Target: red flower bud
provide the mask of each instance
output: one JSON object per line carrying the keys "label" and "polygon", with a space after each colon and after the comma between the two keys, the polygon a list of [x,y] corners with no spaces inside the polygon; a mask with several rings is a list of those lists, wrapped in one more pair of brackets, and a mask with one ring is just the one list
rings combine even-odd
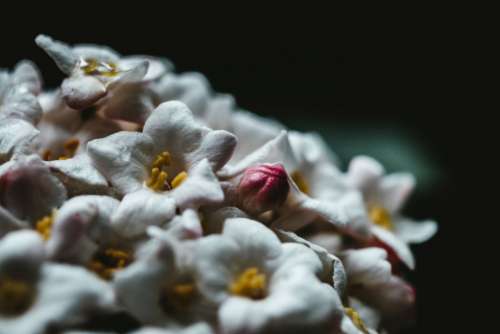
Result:
{"label": "red flower bud", "polygon": [[286,199],[290,188],[286,171],[281,164],[263,164],[248,168],[244,172],[237,189],[239,205],[244,210],[256,215],[278,207],[282,205]]}

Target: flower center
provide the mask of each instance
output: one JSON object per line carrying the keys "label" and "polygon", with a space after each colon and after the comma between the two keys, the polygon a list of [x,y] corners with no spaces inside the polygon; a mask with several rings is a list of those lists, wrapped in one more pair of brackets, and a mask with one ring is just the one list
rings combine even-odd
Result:
{"label": "flower center", "polygon": [[[80,144],[79,140],[75,138],[71,138],[64,142],[63,146],[64,152],[64,154],[58,157],[58,160],[65,160],[73,157],[75,154]],[[47,149],[43,151],[42,155],[42,159],[46,161],[52,160],[53,156],[52,157],[53,152],[49,149]]]}
{"label": "flower center", "polygon": [[56,216],[57,210],[54,209],[51,214],[44,217],[38,220],[35,227],[37,231],[42,237],[46,242],[49,238],[50,240],[52,226]]}
{"label": "flower center", "polygon": [[383,207],[379,206],[373,206],[369,208],[369,215],[374,224],[375,224],[383,228],[388,230],[392,230],[393,228],[392,220],[390,215],[388,211]]}
{"label": "flower center", "polygon": [[151,167],[150,176],[146,181],[146,185],[153,190],[159,192],[172,189],[178,187],[188,176],[187,172],[183,171],[179,173],[169,182],[168,180],[169,176],[166,169],[171,163],[171,157],[168,151],[165,151],[157,155]]}
{"label": "flower center", "polygon": [[19,315],[28,309],[33,302],[35,297],[35,287],[27,282],[16,280],[8,277],[4,277],[0,279],[0,314],[10,316]]}
{"label": "flower center", "polygon": [[168,285],[164,287],[161,293],[160,300],[160,305],[165,312],[171,314],[180,311],[185,311],[197,296],[197,291],[196,286],[192,283],[187,282],[183,283],[179,283],[172,286]]}
{"label": "flower center", "polygon": [[131,263],[133,259],[131,254],[127,251],[114,248],[106,248],[106,249],[98,251],[94,256],[92,260],[88,264],[88,268],[94,272],[102,278],[106,280],[111,280],[115,272],[124,268]]}
{"label": "flower center", "polygon": [[352,308],[346,307],[343,309],[345,310],[345,314],[350,318],[355,326],[361,331],[366,334],[370,333],[369,332],[368,329],[364,323],[363,322],[358,312]]}
{"label": "flower center", "polygon": [[80,59],[80,67],[85,75],[100,76],[109,77],[113,77],[120,73],[115,63],[101,62],[96,59],[92,58],[86,59]]}
{"label": "flower center", "polygon": [[234,295],[242,296],[247,297],[253,299],[261,299],[265,297],[266,289],[266,283],[267,279],[265,274],[260,272],[257,267],[250,267],[244,271],[230,284],[229,289],[230,293]]}
{"label": "flower center", "polygon": [[292,181],[293,180],[301,192],[302,192],[308,195],[310,194],[310,189],[309,184],[301,172],[297,171],[296,171],[291,174]]}

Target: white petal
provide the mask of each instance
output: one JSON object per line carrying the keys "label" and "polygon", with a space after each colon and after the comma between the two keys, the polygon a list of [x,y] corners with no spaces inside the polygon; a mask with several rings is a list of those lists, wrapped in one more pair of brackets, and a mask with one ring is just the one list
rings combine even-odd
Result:
{"label": "white petal", "polygon": [[65,79],[62,84],[61,89],[62,95],[69,107],[80,110],[90,107],[106,95],[107,92],[105,86],[96,78],[91,76],[77,75]]}
{"label": "white petal", "polygon": [[403,206],[415,187],[415,177],[408,173],[395,173],[385,176],[382,180],[379,186],[381,204],[391,213],[393,214],[399,211]]}
{"label": "white petal", "polygon": [[182,160],[185,154],[193,151],[198,148],[201,142],[203,134],[209,130],[200,126],[194,119],[191,112],[186,105],[181,102],[175,101],[160,104],[152,113],[144,125],[143,132],[149,135],[153,139],[157,153],[159,153],[166,150],[170,152],[173,161]]}
{"label": "white petal", "polygon": [[5,96],[3,103],[0,108],[1,118],[19,119],[24,120],[32,124],[36,124],[40,119],[42,115],[42,110],[40,105],[38,102],[37,97],[27,90],[25,86],[19,85],[10,89]]}
{"label": "white petal", "polygon": [[210,85],[205,77],[201,73],[188,72],[178,75],[171,73],[165,75],[157,85],[155,89],[160,98],[161,101],[179,100],[186,104],[193,113],[197,116],[201,116],[206,110],[211,93]]}
{"label": "white petal", "polygon": [[430,239],[438,230],[437,223],[431,220],[427,220],[419,222],[416,222],[407,218],[397,217],[399,218],[394,219],[394,232],[398,237],[398,238],[407,243],[422,243]]}
{"label": "white petal", "polygon": [[228,286],[232,280],[235,273],[232,271],[238,269],[232,267],[239,262],[239,256],[241,252],[239,245],[232,239],[218,235],[213,235],[200,239],[196,252],[195,258],[196,260],[195,264],[197,285],[199,290],[203,293],[205,297],[218,304],[228,297]]}
{"label": "white petal", "polygon": [[62,72],[68,75],[72,72],[76,65],[78,61],[77,55],[73,52],[69,46],[61,42],[52,40],[50,37],[43,35],[38,35],[35,40],[36,44],[40,47],[51,57]]}
{"label": "white petal", "polygon": [[284,242],[295,242],[311,249],[315,253],[322,263],[322,270],[319,276],[321,280],[332,285],[337,291],[340,297],[344,295],[346,287],[347,281],[346,273],[343,265],[340,259],[330,253],[324,248],[318,245],[308,241],[298,236],[294,233],[281,230],[276,230],[280,239]]}
{"label": "white petal", "polygon": [[41,91],[42,87],[42,81],[41,76],[39,71],[34,63],[28,60],[24,60],[17,63],[14,71],[12,75],[12,84],[15,86],[21,86],[27,91],[34,95],[38,95]]}
{"label": "white petal", "polygon": [[148,70],[143,79],[146,81],[149,81],[159,79],[166,71],[171,70],[172,63],[171,65],[168,60],[149,56],[135,55],[121,58],[119,62],[119,67],[124,70],[128,70],[136,66],[145,60],[148,61],[149,65]]}
{"label": "white petal", "polygon": [[404,318],[414,305],[415,301],[415,291],[410,285],[397,276],[392,276],[389,280],[383,283],[356,291],[357,297],[379,311],[383,317],[400,317],[400,320],[405,320]]}
{"label": "white petal", "polygon": [[139,124],[144,124],[144,123],[150,115],[155,106],[155,97],[151,90],[148,87],[141,83],[127,83],[115,86],[102,101],[102,106],[99,111],[108,118],[133,122]]}
{"label": "white petal", "polygon": [[406,243],[399,239],[392,233],[380,227],[376,226],[372,226],[372,231],[373,235],[383,243],[392,249],[398,257],[408,268],[413,269],[415,268],[415,260],[413,255],[410,249]]}
{"label": "white petal", "polygon": [[356,250],[348,250],[343,252],[341,256],[349,279],[349,284],[354,285],[371,285],[384,283],[390,279],[391,275],[391,266],[387,259],[387,254],[385,250],[373,247]]}
{"label": "white petal", "polygon": [[26,155],[34,152],[34,145],[40,132],[31,124],[22,120],[1,120],[0,125],[0,163],[2,163],[17,155]]}
{"label": "white petal", "polygon": [[[221,128],[229,131],[235,134],[240,140],[231,163],[236,164],[250,154],[258,149],[266,143],[279,135],[284,129],[283,125],[271,119],[264,118],[250,112],[241,110],[234,111],[228,121],[230,122],[230,126],[225,128]],[[224,117],[224,115],[215,115],[211,117]]]}
{"label": "white petal", "polygon": [[353,158],[349,164],[348,171],[347,173],[349,180],[353,186],[359,189],[365,193],[372,191],[372,188],[377,186],[379,181],[385,172],[383,166],[379,162],[372,158],[367,156],[358,156]]}
{"label": "white petal", "polygon": [[93,193],[96,194],[104,194],[110,191],[109,189],[107,181],[92,164],[86,154],[80,154],[72,158],[64,160],[53,160],[46,163],[54,174],[55,174],[66,187],[70,196]]}
{"label": "white petal", "polygon": [[171,220],[175,214],[175,202],[173,198],[164,194],[154,192],[148,189],[144,189],[127,194],[123,199],[112,218],[112,224],[116,231],[125,237],[131,238],[143,235],[146,231],[147,227],[152,225],[159,226]]}
{"label": "white petal", "polygon": [[106,196],[87,195],[74,197],[66,202],[58,211],[51,231],[51,236],[47,243],[47,252],[50,258],[59,260],[74,261],[85,263],[93,254],[97,248],[97,244],[106,244],[113,236],[113,232],[110,225],[110,217],[119,205],[119,201],[113,198]]}
{"label": "white petal", "polygon": [[223,130],[215,130],[209,132],[204,136],[198,149],[188,155],[187,160],[192,165],[206,158],[209,162],[213,171],[216,171],[223,167],[230,158],[237,144],[237,138],[232,134]]}
{"label": "white petal", "polygon": [[171,244],[155,239],[147,244],[147,248],[138,253],[138,258],[128,267],[116,273],[113,280],[116,293],[118,298],[126,309],[126,310],[143,323],[150,324],[162,325],[169,322],[170,318],[160,307],[159,302],[159,298],[161,291],[169,276],[174,270],[174,254]]}
{"label": "white petal", "polygon": [[148,176],[148,168],[153,159],[153,141],[149,136],[139,133],[122,131],[101,139],[92,140],[87,145],[88,154],[96,168],[111,182],[112,186],[116,187],[121,193],[127,193],[135,191],[142,188],[142,185]]}
{"label": "white petal", "polygon": [[290,173],[294,171],[297,164],[294,157],[290,144],[288,140],[288,136],[286,131],[282,131],[279,135],[266,143],[258,149],[244,158],[235,165],[233,166],[227,166],[226,169],[219,172],[219,176],[226,178],[227,177],[233,177],[243,172],[247,168],[262,163],[282,163],[286,169]]}
{"label": "white petal", "polygon": [[278,228],[291,231],[294,231],[308,224],[318,216],[340,229],[345,229],[349,219],[345,210],[345,209],[336,203],[324,201],[312,198],[302,193],[293,186],[286,203],[280,210],[280,218],[273,222],[272,226]]}
{"label": "white petal", "polygon": [[224,198],[224,194],[216,177],[213,173],[208,161],[205,159],[188,171],[188,177],[180,185],[169,192],[169,195],[174,198],[178,207],[182,209],[189,208],[197,208],[202,205],[211,204],[216,204],[222,202]]}
{"label": "white petal", "polygon": [[0,183],[2,186],[0,189],[0,203],[19,219],[26,219],[33,223],[44,216],[50,213],[52,209],[59,207],[66,198],[66,190],[62,183],[55,176],[51,174],[49,168],[42,162],[38,156],[32,155],[33,156],[23,157],[11,164],[2,171],[0,178]]}
{"label": "white petal", "polygon": [[20,230],[8,234],[0,240],[0,275],[8,275],[11,270],[15,271],[15,273],[28,280],[32,280],[35,279],[41,265],[45,258],[45,254],[43,241],[40,235],[34,231],[30,230]]}

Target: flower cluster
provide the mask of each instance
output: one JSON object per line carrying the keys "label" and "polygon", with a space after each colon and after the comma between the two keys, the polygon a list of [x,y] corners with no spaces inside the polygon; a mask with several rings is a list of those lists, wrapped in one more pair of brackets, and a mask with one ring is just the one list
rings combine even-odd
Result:
{"label": "flower cluster", "polygon": [[215,93],[201,73],[176,73],[168,60],[144,55],[125,57],[106,47],[94,45],[70,46],[40,34],[35,40],[66,76],[59,89],[43,91],[40,73],[31,61],[21,61],[12,71],[0,69],[0,333],[16,334],[69,333],[242,333],[371,333],[396,331],[412,322],[415,290],[403,277],[416,266],[409,244],[424,242],[437,231],[434,221],[415,222],[400,213],[416,182],[408,173],[386,174],[381,164],[366,156],[354,157],[346,171],[339,170],[337,158],[317,134],[292,131],[279,123],[238,108],[232,96]]}

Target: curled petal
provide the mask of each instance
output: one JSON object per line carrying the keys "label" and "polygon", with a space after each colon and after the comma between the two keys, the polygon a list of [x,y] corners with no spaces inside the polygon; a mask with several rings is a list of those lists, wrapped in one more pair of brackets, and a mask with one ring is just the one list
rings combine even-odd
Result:
{"label": "curled petal", "polygon": [[62,95],[68,106],[74,109],[81,110],[90,107],[106,95],[107,91],[104,85],[97,78],[90,76],[77,75],[66,78],[63,82],[61,87]]}
{"label": "curled petal", "polygon": [[59,41],[55,41],[51,38],[45,35],[38,35],[35,40],[36,44],[41,48],[51,57],[62,72],[68,75],[71,74],[76,65],[77,65],[78,59],[77,55],[73,52],[69,46]]}

